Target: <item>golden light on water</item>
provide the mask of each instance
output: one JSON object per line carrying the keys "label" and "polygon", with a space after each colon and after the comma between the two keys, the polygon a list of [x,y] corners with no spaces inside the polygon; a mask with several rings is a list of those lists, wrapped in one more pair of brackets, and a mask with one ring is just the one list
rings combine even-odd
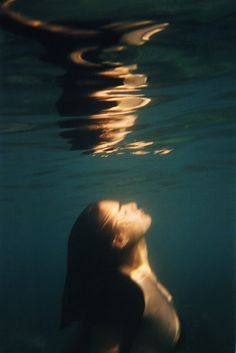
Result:
{"label": "golden light on water", "polygon": [[137,69],[137,65],[132,65],[130,66],[123,66],[112,68],[102,72],[101,75],[120,79],[124,82],[122,84],[94,92],[91,95],[97,99],[104,102],[108,102],[112,104],[112,106],[102,110],[97,114],[91,115],[90,119],[98,120],[102,119],[102,123],[98,125],[103,131],[100,136],[102,141],[98,145],[94,147],[94,154],[101,153],[108,153],[117,152],[120,148],[113,147],[123,140],[131,131],[131,129],[134,125],[137,117],[134,113],[139,109],[150,103],[150,99],[139,93],[141,87],[146,87],[147,83],[147,77],[142,74],[134,74],[133,71]]}
{"label": "golden light on water", "polygon": [[153,142],[137,141],[132,143],[131,143],[127,145],[128,148],[132,150],[132,149],[136,149],[134,150],[138,149],[153,145]]}
{"label": "golden light on water", "polygon": [[[138,117],[134,113],[139,109],[144,107],[150,103],[151,99],[146,97],[140,90],[148,86],[146,74],[134,73],[138,68],[137,64],[127,66],[122,65],[101,71],[99,74],[105,77],[110,77],[122,80],[122,84],[118,85],[94,92],[90,95],[101,101],[112,104],[112,106],[102,110],[97,114],[91,116],[90,119],[107,119],[107,122],[104,121],[102,126],[104,131],[100,136],[104,138],[98,145],[94,147],[94,154],[101,153],[111,153],[115,152],[121,154],[121,150],[132,151],[131,153],[137,155],[145,155],[151,152],[143,149],[149,146],[153,145],[154,141],[136,141],[133,143],[118,146],[118,143],[122,141],[130,131]],[[127,30],[122,34],[120,42],[125,45],[141,45],[150,40],[153,35],[164,30],[168,25],[168,23],[159,24],[155,24],[151,21],[142,21],[131,23],[116,23],[112,24],[108,27],[121,32]],[[116,118],[120,117],[118,126],[113,122],[109,122],[110,119]],[[124,50],[124,46],[117,46],[114,51]],[[136,29],[134,28],[144,26],[144,27]],[[130,118],[130,114],[132,114],[133,119]],[[169,153],[161,151],[162,154]]]}
{"label": "golden light on water", "polygon": [[140,150],[140,151],[131,152],[131,154],[136,155],[143,156],[149,154],[149,152],[148,151],[144,151]]}
{"label": "golden light on water", "polygon": [[103,26],[103,28],[107,29],[124,30],[125,30],[139,26],[143,26],[154,23],[152,20],[145,20],[141,21],[125,22],[116,22]]}
{"label": "golden light on water", "polygon": [[[91,97],[105,106],[96,113],[89,116],[89,121],[88,130],[95,130],[99,131],[99,141],[93,146],[92,151],[93,155],[100,154],[105,155],[115,153],[120,154],[129,152],[135,155],[145,155],[151,153],[146,147],[152,146],[154,141],[137,141],[127,144],[120,144],[131,131],[137,120],[136,112],[150,103],[151,99],[145,96],[141,90],[147,87],[147,76],[141,73],[137,73],[138,68],[138,64],[125,65],[121,63],[104,61],[99,64],[92,62],[85,57],[97,47],[88,47],[86,48],[81,48],[69,55],[73,63],[84,66],[101,66],[99,70],[96,74],[101,77],[115,79],[119,84],[90,92]],[[152,21],[140,21],[138,22],[119,22],[104,26],[103,28],[113,30],[120,33],[120,41],[121,45],[112,46],[104,49],[103,52],[116,52],[123,51],[127,45],[141,45],[150,40],[153,35],[165,29],[169,23],[156,24]],[[160,154],[166,154],[170,152],[161,151]],[[106,69],[102,68],[107,65]],[[91,123],[92,119],[95,124]]]}
{"label": "golden light on water", "polygon": [[158,154],[165,155],[169,154],[174,151],[172,150],[174,149],[166,149],[162,148],[164,149],[155,150],[154,153],[154,154]]}
{"label": "golden light on water", "polygon": [[[63,39],[71,37],[73,45],[68,49],[58,48],[58,56],[64,55],[63,67],[70,73],[65,75],[65,82],[62,78],[62,94],[57,105],[59,114],[66,118],[58,124],[67,130],[60,134],[69,140],[73,149],[84,149],[95,155],[100,154],[104,155],[130,153],[136,155],[144,155],[151,154],[165,155],[169,154],[174,150],[166,148],[153,149],[154,141],[135,140],[134,142],[122,142],[133,130],[138,118],[137,111],[150,103],[151,99],[145,96],[144,90],[148,85],[148,79],[146,75],[138,72],[138,65],[134,63],[129,65],[119,62],[104,60],[104,55],[117,55],[129,46],[139,46],[144,44],[156,34],[168,28],[168,23],[157,24],[152,20],[117,22],[100,26],[96,30],[92,29],[80,28],[70,24],[50,23],[36,19],[30,18],[16,11],[12,7],[17,0],[6,0],[0,6],[1,12],[16,22],[46,34],[47,32],[61,34]],[[103,54],[103,60],[99,56]],[[83,38],[82,43],[79,39]]]}
{"label": "golden light on water", "polygon": [[149,41],[153,35],[157,34],[157,33],[162,31],[168,27],[170,25],[167,23],[163,23],[161,24],[157,24],[132,31],[127,33],[122,36],[121,42],[126,44],[127,45],[133,45],[137,46],[145,44],[145,42]]}
{"label": "golden light on water", "polygon": [[93,47],[82,48],[79,50],[72,52],[69,57],[71,61],[75,63],[76,64],[86,66],[99,66],[99,64],[94,63],[87,60],[83,57],[84,54],[90,52],[88,51],[92,51],[96,49],[97,48],[93,46]]}
{"label": "golden light on water", "polygon": [[16,23],[20,23],[29,27],[36,28],[40,28],[43,30],[54,33],[60,33],[64,35],[67,35],[71,37],[75,36],[76,37],[80,36],[81,37],[86,37],[95,36],[99,33],[98,32],[94,30],[83,29],[79,29],[66,25],[55,24],[47,23],[46,21],[42,21],[37,19],[33,19],[29,17],[15,11],[11,9],[11,7],[15,2],[16,4],[16,0],[6,0],[8,1],[4,1],[1,5],[1,12],[5,13],[9,17],[16,21]]}

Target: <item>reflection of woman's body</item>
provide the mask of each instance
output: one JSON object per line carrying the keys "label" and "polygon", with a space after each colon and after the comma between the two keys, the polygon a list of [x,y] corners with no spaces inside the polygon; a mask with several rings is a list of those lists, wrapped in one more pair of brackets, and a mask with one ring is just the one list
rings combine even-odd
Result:
{"label": "reflection of woman's body", "polygon": [[[147,77],[143,74],[133,73],[137,68],[137,64],[127,65],[117,61],[117,54],[129,46],[143,45],[155,34],[165,29],[168,25],[167,23],[157,24],[152,20],[111,23],[103,22],[84,23],[80,21],[54,22],[48,22],[28,17],[15,10],[14,6],[19,0],[0,0],[0,28],[7,31],[30,38],[42,44],[44,51],[40,58],[43,62],[63,69],[64,74],[52,80],[58,84],[61,93],[56,103],[56,108],[61,118],[56,122],[61,129],[60,136],[67,140],[72,150],[84,150],[88,153],[113,153],[126,145],[121,143],[134,125],[137,118],[135,112],[151,101],[139,91],[147,85]],[[116,60],[109,61],[110,53]]]}
{"label": "reflection of woman's body", "polygon": [[66,281],[63,300],[62,321],[62,328],[76,321],[81,323],[81,338],[77,348],[78,352],[101,353],[155,353],[169,351],[179,339],[179,321],[172,302],[171,296],[156,278],[150,267],[148,260],[146,243],[143,237],[151,223],[151,217],[138,208],[135,203],[121,205],[115,201],[101,201],[87,207],[77,220],[71,232],[68,250],[68,264]]}

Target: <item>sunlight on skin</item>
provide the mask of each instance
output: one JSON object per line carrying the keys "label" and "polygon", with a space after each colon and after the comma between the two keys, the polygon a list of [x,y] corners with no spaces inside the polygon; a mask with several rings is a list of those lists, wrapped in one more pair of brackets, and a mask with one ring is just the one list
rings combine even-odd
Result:
{"label": "sunlight on skin", "polygon": [[[138,207],[136,202],[132,202],[124,204],[120,204],[119,202],[110,200],[104,200],[99,202],[100,216],[104,225],[111,221],[116,229],[120,230],[125,239],[121,245],[121,246],[125,246],[129,242],[137,242],[142,239],[149,228],[152,221],[151,216],[144,212],[144,210],[139,208]],[[142,276],[148,273],[152,273],[154,279],[156,279],[155,275],[152,272],[147,260],[147,251],[146,247],[142,250],[143,254],[142,258],[146,258],[145,264],[133,270],[132,275],[136,278],[138,276]],[[159,285],[160,288],[165,295],[168,301],[172,301],[172,297],[165,287],[160,284]]]}
{"label": "sunlight on skin", "polygon": [[104,218],[110,221],[114,224],[116,228],[121,229],[125,229],[124,235],[126,239],[126,242],[136,240],[144,236],[151,224],[151,216],[145,213],[142,209],[138,208],[137,203],[133,202],[125,204],[121,204],[116,201],[101,201],[99,204],[99,208]]}
{"label": "sunlight on skin", "polygon": [[116,235],[113,240],[113,244],[115,248],[122,249],[128,246],[132,246],[139,247],[139,242],[142,246],[140,248],[140,252],[138,252],[138,256],[140,256],[140,260],[134,262],[132,258],[132,267],[136,268],[141,260],[142,265],[144,261],[148,263],[147,260],[147,255],[146,246],[143,242],[144,236],[151,224],[152,220],[150,215],[144,212],[144,210],[140,209],[135,202],[131,202],[126,204],[121,204],[116,201],[109,201],[105,200],[98,203],[103,224],[111,223],[116,230]]}
{"label": "sunlight on skin", "polygon": [[[151,216],[137,206],[137,202],[121,203],[115,200],[101,200],[101,201],[89,204],[77,219],[71,231],[68,244],[67,275],[63,299],[62,326],[67,325],[81,315],[80,311],[74,316],[71,305],[71,300],[77,295],[84,300],[77,304],[85,307],[84,320],[90,324],[91,314],[100,315],[91,324],[91,353],[108,353],[121,351],[128,344],[130,353],[143,353],[159,351],[167,352],[175,345],[179,337],[180,331],[179,319],[172,300],[172,296],[155,275],[149,263],[147,246],[145,239],[145,235],[151,224]],[[108,303],[107,312],[103,317],[104,308]],[[93,305],[90,312],[91,302],[96,304],[97,308]],[[78,293],[78,283],[81,288]],[[98,286],[99,282],[103,286]],[[119,308],[119,313],[115,310]]]}
{"label": "sunlight on skin", "polygon": [[[146,244],[144,237],[151,224],[151,216],[149,215],[139,208],[135,202],[131,202],[126,204],[121,204],[116,201],[106,200],[99,202],[100,215],[104,224],[110,223],[111,222],[117,233],[113,241],[115,247],[121,250],[132,244],[132,247],[127,258],[127,261],[120,266],[120,271],[130,276],[141,288],[146,287],[146,282],[148,277],[148,285],[150,288],[150,293],[148,290],[144,291],[145,303],[145,311],[144,316],[152,316],[156,310],[158,315],[158,302],[154,309],[152,303],[152,294],[157,288],[170,304],[172,301],[172,296],[166,288],[162,285],[153,272],[148,261],[148,253]],[[178,341],[180,333],[180,323],[176,312],[173,317],[175,329],[175,334],[173,340],[173,345]]]}

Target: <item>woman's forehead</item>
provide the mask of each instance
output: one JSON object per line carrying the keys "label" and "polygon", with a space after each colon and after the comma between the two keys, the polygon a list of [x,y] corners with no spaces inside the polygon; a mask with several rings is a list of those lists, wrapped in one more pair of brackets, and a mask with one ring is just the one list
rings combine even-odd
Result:
{"label": "woman's forehead", "polygon": [[105,214],[110,213],[112,214],[113,213],[118,211],[120,207],[120,203],[118,201],[112,200],[103,200],[99,202],[98,205],[100,211]]}

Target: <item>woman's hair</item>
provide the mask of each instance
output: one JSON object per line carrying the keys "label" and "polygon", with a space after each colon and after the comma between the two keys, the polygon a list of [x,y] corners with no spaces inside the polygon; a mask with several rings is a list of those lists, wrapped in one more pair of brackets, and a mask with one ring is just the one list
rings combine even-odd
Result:
{"label": "woman's hair", "polygon": [[76,221],[72,229],[70,237],[76,237],[78,230],[83,230],[84,233],[88,232],[90,236],[94,238],[98,236],[99,237],[99,241],[103,240],[109,242],[114,236],[117,230],[113,221],[111,215],[108,210],[106,213],[100,211],[99,203],[101,202],[97,202],[89,205],[84,209]]}
{"label": "woman's hair", "polygon": [[[94,290],[94,283],[100,279],[97,286],[101,286],[104,278],[109,277],[112,273],[118,269],[119,262],[119,258],[112,246],[112,241],[118,230],[115,225],[109,211],[105,213],[100,211],[99,202],[88,205],[77,219],[72,228],[69,238],[67,260],[67,269],[65,285],[63,297],[63,302],[61,322],[61,327],[63,327],[68,323],[75,320],[79,317],[85,315],[83,312],[87,306],[82,304],[90,302],[89,298]],[[96,289],[99,293],[99,288]]]}
{"label": "woman's hair", "polygon": [[114,238],[118,231],[118,226],[114,222],[108,210],[106,213],[100,211],[99,205],[99,201],[91,204],[86,207],[77,219],[75,223],[72,228],[69,239],[68,246],[68,261],[70,261],[72,257],[78,259],[80,256],[81,260],[85,257],[84,261],[88,262],[92,261],[93,263],[97,258],[101,264],[102,259],[101,257],[104,253],[108,258],[110,252],[113,252],[112,246],[112,242]]}

